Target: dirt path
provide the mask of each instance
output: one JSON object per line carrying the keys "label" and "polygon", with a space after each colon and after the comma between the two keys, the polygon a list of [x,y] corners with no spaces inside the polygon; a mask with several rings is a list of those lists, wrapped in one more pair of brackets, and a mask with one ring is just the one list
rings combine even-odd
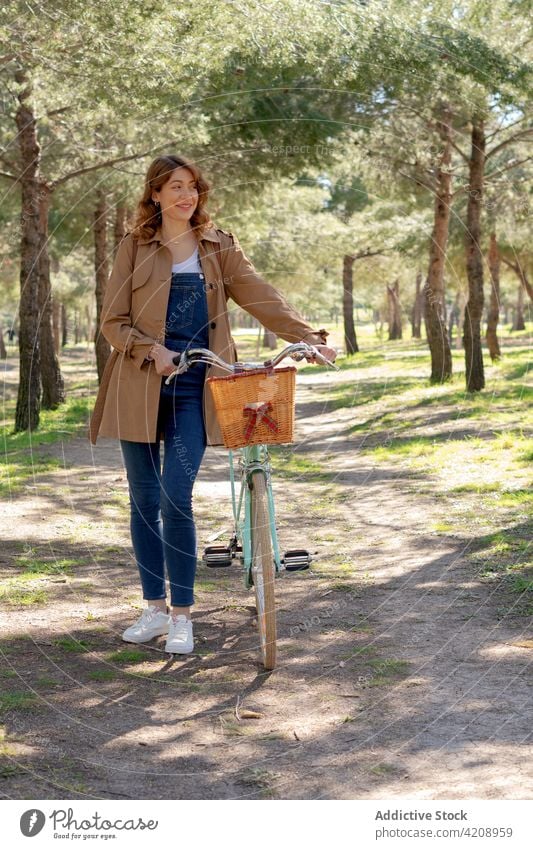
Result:
{"label": "dirt path", "polygon": [[[531,652],[522,618],[497,615],[501,603],[494,586],[477,580],[465,555],[471,539],[437,535],[433,529],[443,510],[422,475],[376,465],[357,452],[358,437],[346,435],[354,410],[328,410],[313,400],[312,387],[328,378],[320,373],[300,376],[299,423],[301,474],[275,483],[282,547],[308,547],[319,552],[312,572],[279,577],[279,667],[266,674],[258,663],[252,601],[237,571],[199,569],[194,617],[197,651],[190,657],[172,659],[163,652],[164,637],[142,647],[127,647],[119,637],[142,603],[129,542],[126,483],[117,442],[101,439],[94,449],[84,437],[45,449],[62,459],[63,469],[39,477],[32,492],[3,505],[1,577],[26,546],[27,556],[76,559],[76,567],[46,582],[47,602],[9,609],[2,628],[1,689],[16,695],[4,713],[3,769],[0,790],[6,798],[407,798],[531,798]],[[228,522],[225,454],[209,450],[198,482],[195,505],[201,547]],[[237,705],[260,712],[261,718],[237,719]]]}

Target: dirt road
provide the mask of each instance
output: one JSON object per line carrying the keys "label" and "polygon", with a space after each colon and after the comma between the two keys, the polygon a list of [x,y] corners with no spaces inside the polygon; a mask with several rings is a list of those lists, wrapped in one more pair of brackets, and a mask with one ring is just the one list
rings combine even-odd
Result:
{"label": "dirt road", "polygon": [[[355,418],[353,408],[330,409],[314,400],[313,388],[327,377],[317,372],[300,378],[298,463],[275,483],[282,545],[318,551],[312,571],[279,577],[279,666],[269,674],[259,666],[251,594],[244,590],[239,571],[199,569],[193,615],[197,650],[192,656],[172,658],[164,652],[164,637],[140,648],[122,643],[120,633],[138,614],[141,597],[129,540],[126,483],[117,442],[101,439],[94,448],[82,437],[45,449],[61,459],[62,468],[36,478],[34,488],[3,506],[1,572],[5,580],[21,556],[64,566],[45,580],[43,598],[25,606],[4,606],[0,662],[3,694],[3,767],[0,791],[5,798],[163,798],[167,799],[314,798],[531,798],[531,650],[524,617],[502,616],[497,586],[478,579],[467,555],[472,539],[435,532],[443,508],[423,475],[373,462],[358,452],[359,437],[347,431]],[[229,506],[224,453],[210,449],[197,484],[195,507],[201,548],[228,523]],[[245,710],[257,711],[259,717],[243,718]]]}

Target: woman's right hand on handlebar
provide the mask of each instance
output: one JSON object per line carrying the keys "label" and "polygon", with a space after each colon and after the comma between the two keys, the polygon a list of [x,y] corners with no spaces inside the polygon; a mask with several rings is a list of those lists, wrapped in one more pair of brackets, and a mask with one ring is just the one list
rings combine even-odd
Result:
{"label": "woman's right hand on handlebar", "polygon": [[[313,346],[325,359],[332,363],[335,361],[337,354],[337,350],[331,347],[324,344],[318,344]],[[305,358],[308,362],[315,363],[319,363],[314,356],[306,356]]]}
{"label": "woman's right hand on handlebar", "polygon": [[176,352],[166,348],[158,343],[155,343],[149,351],[149,356],[155,363],[156,372],[161,375],[167,376],[176,370],[176,366],[171,360],[176,356]]}

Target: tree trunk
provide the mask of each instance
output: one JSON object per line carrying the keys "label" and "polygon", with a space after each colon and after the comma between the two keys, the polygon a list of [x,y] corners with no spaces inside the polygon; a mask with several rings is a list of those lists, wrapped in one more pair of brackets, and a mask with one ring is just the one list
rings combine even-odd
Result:
{"label": "tree trunk", "polygon": [[452,358],[446,326],[446,315],[444,289],[444,270],[449,230],[451,195],[451,131],[450,127],[451,115],[446,108],[437,124],[443,143],[441,158],[438,164],[434,208],[434,225],[429,247],[429,265],[427,278],[424,288],[424,313],[426,332],[431,355],[431,383],[442,383],[449,379],[452,373]]}
{"label": "tree trunk", "polygon": [[86,301],[85,308],[86,328],[86,332],[85,337],[88,343],[92,338],[94,342],[94,333],[93,328],[92,313],[90,305]]}
{"label": "tree trunk", "polygon": [[31,103],[32,87],[25,69],[15,72],[16,83],[21,87],[17,94],[18,106],[15,117],[20,164],[20,175],[18,179],[21,191],[21,260],[20,279],[21,293],[19,307],[19,343],[20,373],[14,431],[36,430],[39,423],[40,395],[39,285],[39,269],[38,265],[40,244],[39,231],[39,186],[40,148],[37,136],[36,123]]}
{"label": "tree trunk", "polygon": [[108,278],[107,237],[107,221],[108,209],[107,200],[103,189],[97,189],[97,203],[94,215],[95,272],[96,322],[96,328],[94,336],[98,381],[100,382],[107,360],[110,354],[110,346],[107,340],[100,332],[100,323],[103,300]]}
{"label": "tree trunk", "polygon": [[512,331],[518,331],[525,330],[524,311],[524,288],[520,282],[519,284],[517,294],[516,309],[515,307],[512,329]]}
{"label": "tree trunk", "polygon": [[450,310],[448,320],[448,335],[450,347],[452,347],[453,337],[453,328],[455,323],[459,328],[459,316],[460,312],[459,301],[459,293],[457,293],[453,304]]}
{"label": "tree trunk", "polygon": [[64,303],[61,303],[61,335],[62,337],[61,344],[63,348],[68,342],[68,329],[67,312]]}
{"label": "tree trunk", "polygon": [[123,205],[118,205],[115,212],[114,235],[114,241],[113,254],[115,255],[119,245],[123,238],[127,230],[128,208]]}
{"label": "tree trunk", "polygon": [[530,299],[533,301],[533,287],[529,282],[525,268],[519,260],[515,262],[510,261],[506,257],[502,257],[503,261],[515,272],[525,289]]}
{"label": "tree trunk", "polygon": [[40,209],[40,238],[41,246],[39,258],[39,301],[41,318],[40,325],[42,401],[42,408],[47,409],[56,409],[65,399],[64,381],[61,372],[57,355],[52,327],[52,312],[49,257],[48,250],[48,218],[50,202],[50,192],[47,185],[41,180],[39,193]]}
{"label": "tree trunk", "polygon": [[461,292],[458,295],[458,301],[459,309],[457,323],[457,334],[455,347],[459,351],[464,345],[463,333],[466,303],[465,295]]}
{"label": "tree trunk", "polygon": [[277,338],[275,333],[271,331],[266,328],[263,328],[263,347],[271,350],[275,350],[277,346]]}
{"label": "tree trunk", "polygon": [[415,297],[411,315],[412,338],[421,338],[422,301],[421,285],[422,281],[422,273],[418,271],[416,278],[416,286]]}
{"label": "tree trunk", "polygon": [[56,356],[59,355],[61,345],[60,344],[60,327],[61,305],[56,296],[52,296],[52,324],[54,345],[54,349]]}
{"label": "tree trunk", "polygon": [[500,359],[501,355],[497,331],[499,320],[500,280],[500,256],[495,232],[490,234],[490,243],[488,255],[488,263],[491,280],[491,290],[490,301],[487,319],[486,340],[492,362]]}
{"label": "tree trunk", "polygon": [[387,285],[388,313],[389,334],[388,336],[389,340],[396,340],[402,338],[402,331],[401,308],[399,297],[399,282],[397,279],[392,287]]}
{"label": "tree trunk", "polygon": [[4,332],[2,327],[0,327],[0,359],[6,359],[7,357],[7,352],[4,339]]}
{"label": "tree trunk", "polygon": [[343,261],[343,307],[344,329],[344,338],[346,354],[353,354],[359,351],[355,330],[353,313],[354,309],[353,298],[353,271],[354,257],[350,255],[345,255]]}
{"label": "tree trunk", "polygon": [[481,224],[481,206],[484,178],[485,156],[485,136],[483,120],[477,119],[473,121],[471,137],[471,153],[469,163],[469,180],[465,237],[466,259],[466,269],[468,281],[468,299],[465,311],[464,336],[467,392],[480,391],[485,385],[481,338],[481,324],[484,300],[483,285],[483,258],[480,244]]}

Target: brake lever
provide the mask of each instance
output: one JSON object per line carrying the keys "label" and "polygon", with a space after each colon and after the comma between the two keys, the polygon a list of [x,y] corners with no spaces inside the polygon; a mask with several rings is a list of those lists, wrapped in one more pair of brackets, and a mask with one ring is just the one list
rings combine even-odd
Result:
{"label": "brake lever", "polygon": [[169,385],[174,378],[179,374],[178,370],[173,371],[170,375],[168,375],[165,381],[165,385]]}
{"label": "brake lever", "polygon": [[[328,359],[312,346],[310,346],[314,352],[312,356],[317,360],[318,360],[332,368],[337,371],[341,369]],[[303,354],[295,354],[294,359],[300,360],[305,358],[307,361],[312,363],[314,361],[309,359],[309,355]]]}
{"label": "brake lever", "polygon": [[172,380],[178,375],[182,374],[187,371],[191,364],[189,362],[185,352],[182,353],[178,352],[172,359],[172,361],[176,367],[174,371],[169,375],[165,381],[165,385],[169,385]]}
{"label": "brake lever", "polygon": [[340,367],[335,365],[332,361],[329,360],[321,354],[317,352],[316,356],[314,357],[318,358],[323,361],[323,363],[327,365],[337,371],[340,371]]}

